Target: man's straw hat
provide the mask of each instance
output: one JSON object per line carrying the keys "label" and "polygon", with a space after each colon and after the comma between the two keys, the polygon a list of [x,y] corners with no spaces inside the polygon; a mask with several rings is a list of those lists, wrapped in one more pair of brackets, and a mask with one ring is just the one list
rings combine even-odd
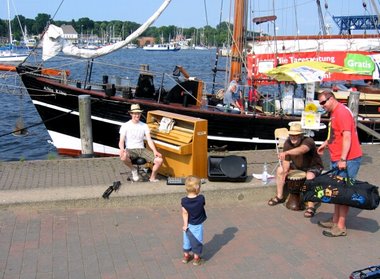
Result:
{"label": "man's straw hat", "polygon": [[142,109],[141,111],[139,104],[132,104],[129,112],[132,113],[140,113],[144,111]]}
{"label": "man's straw hat", "polygon": [[295,124],[294,124],[290,126],[288,134],[291,135],[299,135],[304,133],[302,127],[300,126],[302,125],[297,123]]}

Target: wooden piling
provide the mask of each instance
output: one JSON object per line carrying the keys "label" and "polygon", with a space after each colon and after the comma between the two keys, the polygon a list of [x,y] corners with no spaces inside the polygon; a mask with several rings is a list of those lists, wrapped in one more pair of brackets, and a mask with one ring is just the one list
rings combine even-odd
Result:
{"label": "wooden piling", "polygon": [[355,124],[357,124],[357,120],[358,116],[359,106],[360,92],[356,91],[351,91],[349,95],[348,102],[348,106],[352,112],[354,116]]}
{"label": "wooden piling", "polygon": [[86,95],[80,95],[78,99],[79,105],[79,117],[80,127],[81,147],[82,157],[93,157],[93,140],[92,133],[91,110],[91,100],[90,96]]}

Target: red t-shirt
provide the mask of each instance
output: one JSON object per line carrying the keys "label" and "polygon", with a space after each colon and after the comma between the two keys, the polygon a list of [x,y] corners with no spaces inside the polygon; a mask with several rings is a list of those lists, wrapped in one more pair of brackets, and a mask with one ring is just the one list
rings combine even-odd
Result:
{"label": "red t-shirt", "polygon": [[349,160],[357,158],[362,156],[362,152],[356,129],[355,123],[352,112],[343,104],[339,103],[338,105],[331,113],[330,129],[329,133],[328,146],[330,153],[331,161],[339,161],[341,157],[342,148],[343,144],[343,131],[351,131],[351,146],[346,159]]}

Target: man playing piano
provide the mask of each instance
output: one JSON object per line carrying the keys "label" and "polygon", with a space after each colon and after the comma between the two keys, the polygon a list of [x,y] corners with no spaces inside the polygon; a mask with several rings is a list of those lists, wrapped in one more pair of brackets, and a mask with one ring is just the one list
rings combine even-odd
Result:
{"label": "man playing piano", "polygon": [[[121,161],[128,167],[131,169],[133,181],[139,181],[139,176],[137,170],[132,164],[131,159],[138,157],[145,158],[147,162],[153,163],[151,175],[149,181],[152,182],[158,182],[156,175],[163,161],[162,155],[157,150],[151,137],[149,128],[147,124],[140,121],[142,111],[140,108],[139,104],[132,104],[129,112],[131,116],[131,120],[121,125],[120,132],[119,149],[120,149],[119,153]],[[151,150],[146,149],[144,145],[144,138],[145,138]]]}

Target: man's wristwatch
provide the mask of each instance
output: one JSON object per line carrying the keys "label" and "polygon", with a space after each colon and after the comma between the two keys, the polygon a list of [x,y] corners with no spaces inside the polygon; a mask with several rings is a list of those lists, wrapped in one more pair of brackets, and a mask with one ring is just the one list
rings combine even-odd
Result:
{"label": "man's wristwatch", "polygon": [[340,161],[343,162],[347,162],[347,160],[342,158],[340,158]]}

